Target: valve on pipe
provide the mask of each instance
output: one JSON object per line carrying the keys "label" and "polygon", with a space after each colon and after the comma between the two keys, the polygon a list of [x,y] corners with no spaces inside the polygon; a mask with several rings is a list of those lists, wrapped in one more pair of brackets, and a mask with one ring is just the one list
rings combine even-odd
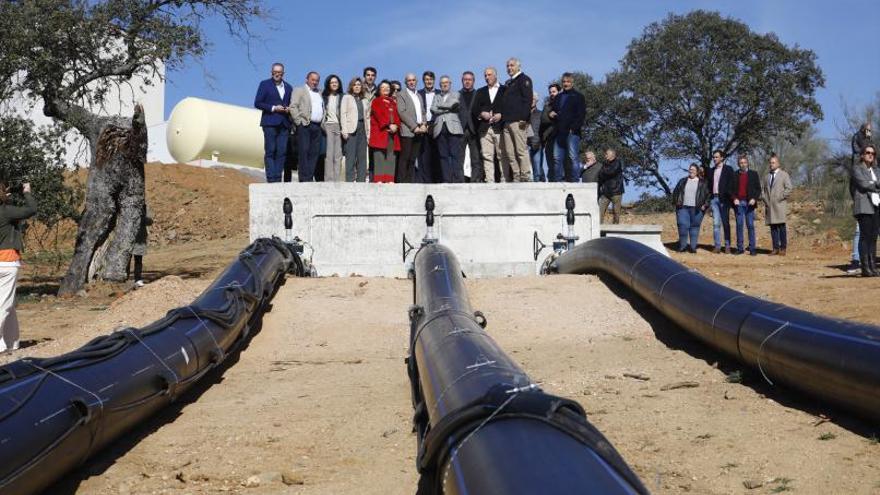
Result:
{"label": "valve on pipe", "polygon": [[[574,248],[576,243],[579,238],[575,233],[574,229],[575,221],[575,215],[574,210],[576,205],[573,194],[569,193],[566,197],[565,202],[566,213],[565,217],[566,221],[566,225],[565,234],[559,232],[552,244],[553,252],[544,260],[538,272],[543,275],[549,273],[554,261],[563,253]],[[537,261],[541,251],[547,246],[538,238],[538,233],[536,230],[533,235],[533,248],[534,260]]]}
{"label": "valve on pipe", "polygon": [[406,363],[410,379],[418,446],[417,467],[421,475],[417,494],[570,494],[642,494],[648,492],[609,442],[586,419],[582,407],[576,402],[546,393],[506,354],[483,328],[486,319],[471,309],[458,261],[450,249],[437,242],[421,246],[414,259],[414,304],[410,309],[410,351]]}
{"label": "valve on pipe", "polygon": [[426,216],[425,214],[426,232],[425,236],[422,240],[422,245],[435,243],[437,240],[434,234],[434,215],[435,203],[433,198],[430,194],[426,196],[425,204]]}
{"label": "valve on pipe", "polygon": [[292,202],[287,196],[283,200],[282,209],[284,216],[284,223],[285,235],[284,244],[294,255],[294,263],[290,265],[289,272],[299,276],[307,276],[316,277],[317,273],[312,262],[314,251],[309,245],[311,252],[308,257],[304,257],[304,250],[306,243],[300,238],[292,234],[293,224],[293,217],[292,219],[293,206]]}

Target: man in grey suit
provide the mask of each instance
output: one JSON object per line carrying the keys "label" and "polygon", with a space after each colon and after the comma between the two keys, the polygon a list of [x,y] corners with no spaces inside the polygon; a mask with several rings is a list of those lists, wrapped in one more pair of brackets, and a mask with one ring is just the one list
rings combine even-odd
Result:
{"label": "man in grey suit", "polygon": [[424,137],[428,130],[427,119],[427,110],[422,99],[416,90],[417,84],[417,78],[412,72],[405,75],[405,88],[397,93],[396,100],[401,123],[400,134],[401,150],[398,156],[395,183],[413,183],[415,178],[415,163],[420,151]]}
{"label": "man in grey suit", "polygon": [[440,93],[434,97],[431,112],[434,120],[433,127],[433,135],[437,145],[443,183],[462,183],[464,179],[460,155],[463,149],[461,143],[463,131],[458,112],[460,104],[458,92],[451,91],[451,79],[445,75],[440,77]]}
{"label": "man in grey suit", "polygon": [[463,130],[461,160],[465,158],[465,148],[468,150],[470,162],[470,182],[484,182],[482,161],[480,149],[479,145],[480,139],[476,123],[473,118],[472,113],[476,91],[474,87],[475,79],[474,73],[470,71],[465,71],[462,75],[462,88],[459,92],[459,98],[460,102],[459,111],[459,119]]}
{"label": "man in grey suit", "polygon": [[322,133],[320,125],[323,121],[324,113],[323,100],[318,89],[320,77],[317,72],[312,71],[307,74],[305,85],[298,87],[293,90],[289,111],[296,129],[296,135],[299,167],[298,172],[299,182],[312,182],[315,178],[315,171],[319,154]]}

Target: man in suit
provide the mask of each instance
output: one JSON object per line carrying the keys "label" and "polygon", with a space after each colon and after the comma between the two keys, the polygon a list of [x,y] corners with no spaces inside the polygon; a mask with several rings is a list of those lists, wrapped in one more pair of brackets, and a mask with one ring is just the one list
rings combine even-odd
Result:
{"label": "man in suit", "polygon": [[437,144],[431,131],[433,124],[433,116],[431,110],[433,102],[439,91],[434,87],[435,83],[435,74],[431,71],[425,71],[422,76],[423,88],[418,91],[418,93],[423,102],[424,107],[427,111],[426,116],[429,131],[424,134],[422,145],[418,159],[418,169],[419,181],[423,183],[434,183],[439,181],[440,175],[437,164],[438,160],[438,155]]}
{"label": "man in suit", "polygon": [[714,150],[712,157],[715,166],[705,170],[705,176],[710,188],[710,206],[713,218],[713,233],[714,247],[713,252],[717,254],[721,252],[721,232],[723,226],[724,241],[725,245],[724,250],[727,254],[731,253],[730,249],[731,237],[729,218],[731,207],[728,192],[734,173],[733,169],[725,164],[725,158],[722,150]]}
{"label": "man in suit", "polygon": [[315,180],[315,172],[321,144],[321,125],[324,115],[324,106],[323,99],[318,89],[320,77],[317,72],[312,71],[307,74],[305,84],[294,90],[291,102],[290,113],[296,128],[296,134],[299,166],[298,175],[300,182],[311,182]]}
{"label": "man in suit", "polygon": [[739,156],[738,161],[738,170],[729,184],[728,196],[735,210],[737,242],[737,250],[735,254],[744,254],[744,234],[743,227],[745,226],[748,232],[749,244],[749,252],[751,256],[756,256],[756,241],[754,221],[757,202],[761,199],[761,189],[760,178],[757,172],[749,169],[749,162],[746,156]]}
{"label": "man in suit", "polygon": [[507,72],[510,77],[507,83],[501,111],[504,120],[503,135],[503,143],[504,151],[502,159],[510,169],[513,180],[517,182],[528,182],[532,180],[531,163],[528,151],[527,138],[527,132],[530,125],[531,105],[534,91],[531,79],[522,72],[520,61],[515,58],[510,58],[507,62]]}
{"label": "man in suit", "polygon": [[363,89],[365,98],[368,104],[375,98],[377,90],[376,83],[377,71],[373,66],[369,66],[364,68],[362,73],[363,77]]}
{"label": "man in suit", "polygon": [[[506,88],[500,85],[497,78],[497,70],[493,67],[487,67],[484,72],[485,86],[479,89],[475,94],[472,112],[472,117],[477,123],[477,127],[480,138],[480,145],[482,160],[482,164],[485,182],[495,182],[495,160],[502,157],[501,143],[503,124],[501,110]],[[503,170],[498,179],[503,182],[505,178]]]}
{"label": "man in suit", "polygon": [[402,183],[411,183],[416,181],[415,172],[415,163],[421,148],[424,144],[424,136],[428,132],[427,117],[427,110],[424,105],[424,101],[417,92],[417,79],[415,73],[408,73],[405,77],[405,88],[397,93],[396,100],[401,123],[399,134],[401,147],[397,162],[395,182]]}
{"label": "man in suit", "polygon": [[787,200],[793,188],[789,174],[780,168],[780,162],[778,157],[774,152],[769,158],[769,170],[766,182],[764,183],[761,197],[766,207],[765,223],[770,227],[772,243],[772,250],[771,255],[785,256],[787,247],[787,230],[786,226],[787,206]]}
{"label": "man in suit", "polygon": [[460,104],[458,92],[451,91],[451,79],[446,75],[440,77],[440,93],[434,98],[431,110],[434,120],[432,132],[437,145],[442,179],[443,183],[460,183],[464,181],[460,154],[462,150],[461,141],[463,132],[458,113]]}
{"label": "man in suit", "polygon": [[485,182],[479,145],[479,136],[477,130],[477,126],[472,113],[475,97],[476,90],[474,89],[475,77],[474,73],[470,71],[465,71],[462,75],[462,88],[459,92],[459,98],[460,102],[459,111],[459,120],[463,130],[461,159],[464,160],[465,156],[464,150],[467,148],[470,162],[470,182]]}
{"label": "man in suit", "polygon": [[264,168],[267,182],[281,182],[283,174],[290,131],[291,123],[287,113],[290,104],[292,91],[292,86],[283,80],[284,66],[280,63],[274,63],[271,68],[271,77],[260,82],[254,101],[254,107],[262,111],[260,123],[264,136]]}
{"label": "man in suit", "polygon": [[[554,100],[552,109],[549,115],[555,122],[556,138],[554,142],[554,177],[561,181],[563,174],[568,182],[578,182],[580,173],[577,169],[579,164],[578,157],[579,147],[581,138],[580,134],[584,123],[586,108],[584,96],[574,88],[574,78],[572,73],[564,73],[562,77],[562,91]],[[567,163],[569,168],[564,168]]]}

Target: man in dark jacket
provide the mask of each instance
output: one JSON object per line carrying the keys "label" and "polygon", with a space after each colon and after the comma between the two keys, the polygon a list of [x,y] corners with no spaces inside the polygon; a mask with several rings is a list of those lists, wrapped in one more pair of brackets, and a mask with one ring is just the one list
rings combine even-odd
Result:
{"label": "man in dark jacket", "polygon": [[284,66],[278,62],[272,65],[270,78],[262,81],[259,86],[254,101],[254,107],[262,111],[260,123],[264,134],[264,167],[267,182],[280,182],[284,174],[287,150],[291,124],[288,114],[293,89],[291,85],[283,80]]}
{"label": "man in dark jacket", "polygon": [[504,122],[503,140],[504,152],[501,160],[507,164],[503,168],[510,168],[513,181],[518,182],[527,182],[532,180],[531,167],[528,151],[527,139],[533,94],[533,87],[531,79],[522,72],[520,61],[514,57],[507,61],[507,72],[510,77],[507,83],[501,111]]}
{"label": "man in dark jacket", "polygon": [[440,173],[438,148],[432,132],[434,120],[433,116],[430,111],[434,98],[439,94],[439,90],[435,88],[435,73],[431,71],[425,71],[422,76],[423,82],[423,88],[417,91],[426,111],[426,115],[428,126],[428,130],[424,135],[418,158],[418,170],[419,182],[424,183],[433,183],[442,182],[442,178]]}
{"label": "man in dark jacket", "polygon": [[[502,131],[504,126],[502,111],[503,103],[507,89],[498,82],[496,68],[489,67],[484,70],[484,77],[487,85],[479,89],[474,96],[474,102],[472,110],[473,119],[477,124],[477,131],[480,137],[480,145],[485,182],[495,182],[495,162],[496,158],[500,159],[502,155],[501,148]],[[505,176],[503,172],[499,177],[502,182]]]}
{"label": "man in dark jacket", "polygon": [[541,140],[540,131],[542,111],[537,109],[537,105],[539,98],[538,94],[534,92],[533,99],[532,110],[530,118],[530,127],[527,140],[532,168],[533,180],[537,182],[545,182],[545,178],[543,156],[543,148]]}
{"label": "man in dark jacket", "polygon": [[613,207],[613,224],[618,224],[622,203],[622,196],[625,190],[624,183],[622,163],[616,154],[616,150],[612,148],[607,148],[605,152],[605,162],[599,172],[599,195],[600,223],[604,223],[604,217],[610,203]]}
{"label": "man in dark jacket", "polygon": [[725,158],[722,150],[714,150],[712,157],[715,167],[705,169],[705,176],[710,194],[710,207],[713,218],[713,234],[714,246],[713,253],[721,253],[721,236],[723,227],[724,251],[730,255],[731,236],[729,218],[731,206],[728,193],[734,174],[733,169],[725,164]]}
{"label": "man in dark jacket", "polygon": [[728,193],[729,200],[733,205],[735,211],[737,242],[737,254],[744,254],[743,224],[748,229],[749,245],[749,252],[752,256],[756,255],[756,242],[754,221],[757,202],[761,197],[761,187],[760,178],[757,172],[749,169],[748,159],[744,156],[740,156],[738,160],[738,170],[729,184]]}
{"label": "man in dark jacket", "polygon": [[556,135],[555,124],[555,120],[550,117],[555,99],[562,90],[560,84],[553,83],[548,86],[548,92],[549,96],[546,100],[542,111],[540,133],[543,147],[545,152],[545,162],[547,165],[548,181],[553,182],[562,180],[562,178],[555,178],[553,169],[554,157],[554,146]]}
{"label": "man in dark jacket", "polygon": [[[562,91],[555,100],[550,115],[555,121],[556,138],[554,144],[554,175],[557,180],[562,180],[563,172],[567,182],[577,182],[580,178],[577,170],[578,160],[578,154],[581,137],[581,130],[584,123],[586,107],[584,96],[573,88],[574,80],[573,74],[565,73],[562,77]],[[566,169],[565,163],[569,164]]]}
{"label": "man in dark jacket", "polygon": [[464,160],[465,154],[464,149],[468,150],[470,165],[470,182],[485,182],[479,145],[479,135],[477,131],[477,126],[472,114],[475,98],[476,90],[474,89],[475,77],[474,73],[470,71],[465,71],[462,75],[462,88],[459,92],[459,98],[460,102],[459,111],[459,117],[463,131],[463,137],[462,142],[463,148],[460,155]]}

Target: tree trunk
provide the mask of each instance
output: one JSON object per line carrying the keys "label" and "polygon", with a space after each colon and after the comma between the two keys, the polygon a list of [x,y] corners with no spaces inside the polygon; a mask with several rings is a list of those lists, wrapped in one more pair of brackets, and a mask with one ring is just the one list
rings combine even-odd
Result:
{"label": "tree trunk", "polygon": [[[103,124],[92,147],[93,157],[89,174],[84,213],[79,224],[73,259],[67,273],[61,283],[58,295],[71,295],[82,289],[89,280],[89,267],[95,262],[98,275],[108,280],[123,281],[127,278],[126,270],[132,247],[141,219],[144,196],[144,167],[147,145],[147,133],[142,106],[137,105],[132,119],[107,119]],[[103,260],[94,260],[96,250],[111,238],[112,232],[112,239]]]}

